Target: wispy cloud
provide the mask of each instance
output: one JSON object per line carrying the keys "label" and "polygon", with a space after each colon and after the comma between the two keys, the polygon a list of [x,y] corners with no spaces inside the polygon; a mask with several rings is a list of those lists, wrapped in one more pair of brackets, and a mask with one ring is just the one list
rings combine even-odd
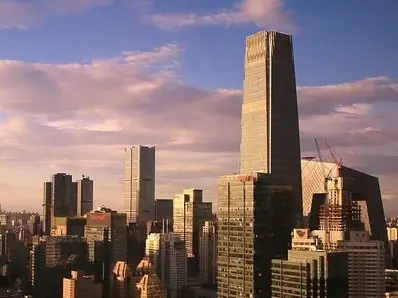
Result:
{"label": "wispy cloud", "polygon": [[9,29],[13,28],[18,29],[24,29],[36,23],[44,20],[58,14],[64,14],[81,12],[96,6],[104,6],[112,4],[115,0],[31,0],[27,1],[21,0],[0,0],[0,29]]}
{"label": "wispy cloud", "polygon": [[240,0],[235,6],[229,9],[223,9],[218,11],[205,14],[190,13],[184,14],[167,14],[157,13],[149,15],[146,18],[148,22],[162,29],[179,29],[184,27],[203,26],[221,25],[223,26],[240,25],[249,23],[253,23],[260,27],[266,27],[269,29],[275,29],[289,31],[293,30],[293,24],[290,13],[284,9],[284,0]]}

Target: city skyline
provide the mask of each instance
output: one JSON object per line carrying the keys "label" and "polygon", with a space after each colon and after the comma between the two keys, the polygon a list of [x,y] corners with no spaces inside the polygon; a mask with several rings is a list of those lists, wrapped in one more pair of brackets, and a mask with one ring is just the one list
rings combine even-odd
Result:
{"label": "city skyline", "polygon": [[[263,9],[255,9],[255,1],[218,1],[205,1],[190,8],[182,6],[181,1],[174,0],[168,8],[155,0],[152,7],[136,6],[125,8],[120,1],[109,2],[84,1],[92,6],[79,6],[79,0],[73,9],[54,6],[46,10],[25,8],[0,3],[0,37],[5,41],[0,50],[0,139],[5,141],[0,143],[0,201],[6,210],[24,209],[40,211],[43,182],[52,173],[67,172],[76,177],[87,172],[95,182],[94,207],[104,204],[118,210],[123,211],[123,148],[135,144],[153,144],[157,146],[157,198],[170,198],[181,189],[195,187],[203,189],[205,201],[216,202],[215,188],[218,175],[238,171],[240,114],[243,71],[242,61],[244,37],[260,28],[283,30],[293,33],[298,89],[302,155],[317,155],[312,137],[326,138],[348,166],[379,177],[387,215],[398,212],[394,205],[398,196],[394,183],[398,175],[394,165],[398,159],[396,137],[397,84],[396,57],[393,50],[398,41],[392,30],[398,26],[392,16],[397,4],[388,1],[383,7],[365,0],[359,10],[340,1],[330,4],[317,4],[318,14],[309,4],[301,6],[290,1],[262,1]],[[98,24],[99,19],[104,21],[106,27],[86,27],[88,23]],[[30,177],[22,189],[19,180],[24,176]],[[195,17],[187,20],[186,13],[193,12]],[[220,11],[225,11],[229,18],[222,19]],[[349,26],[349,21],[353,21],[359,26]],[[169,18],[173,11],[181,14]],[[130,21],[132,15],[138,20]]]}

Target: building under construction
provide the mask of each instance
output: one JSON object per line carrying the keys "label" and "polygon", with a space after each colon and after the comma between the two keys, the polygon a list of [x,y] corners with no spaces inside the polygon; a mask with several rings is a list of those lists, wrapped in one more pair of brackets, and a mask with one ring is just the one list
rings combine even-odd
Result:
{"label": "building under construction", "polygon": [[[371,235],[371,239],[383,241],[386,251],[386,263],[389,267],[391,263],[391,258],[388,247],[388,242],[384,212],[378,178],[342,165],[342,160],[337,158],[328,145],[328,147],[332,156],[333,162],[326,162],[322,156],[319,148],[318,141],[316,144],[319,158],[309,157],[302,160],[302,171],[303,211],[305,216],[309,216],[309,226],[311,230],[320,229],[321,217],[327,226],[331,226],[328,237],[333,243],[334,225],[327,223],[327,220],[334,222],[337,220],[341,224],[335,224],[336,226],[340,225],[343,230],[351,225],[358,224],[357,216],[360,216],[360,221],[367,232]],[[320,207],[325,204],[337,206]],[[353,210],[348,212],[348,206]],[[347,218],[351,218],[349,222],[347,222]]]}
{"label": "building under construction", "polygon": [[319,217],[320,225],[320,229],[324,234],[324,249],[328,250],[332,250],[336,248],[338,241],[348,239],[350,231],[357,230],[363,230],[363,224],[361,221],[361,211],[360,206],[354,203],[344,205],[332,204],[323,204],[320,208]]}

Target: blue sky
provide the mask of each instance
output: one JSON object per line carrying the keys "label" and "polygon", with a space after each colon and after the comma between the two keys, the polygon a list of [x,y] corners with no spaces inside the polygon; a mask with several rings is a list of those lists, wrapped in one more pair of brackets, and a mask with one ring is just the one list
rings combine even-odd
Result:
{"label": "blue sky", "polygon": [[[114,5],[95,7],[83,12],[51,16],[26,30],[0,30],[1,41],[0,58],[56,63],[84,61],[97,57],[113,57],[123,51],[136,50],[146,50],[173,41],[179,42],[185,50],[181,57],[181,74],[187,82],[205,88],[223,87],[228,88],[242,88],[242,57],[244,53],[244,37],[258,29],[255,24],[226,27],[212,26],[198,27],[169,31],[162,30],[142,22],[142,10],[135,8],[126,8],[124,1],[117,1]],[[286,2],[286,9],[290,11],[298,29],[294,31],[295,53],[298,85],[315,85],[342,82],[380,75],[397,76],[398,57],[395,53],[398,43],[396,10],[398,12],[398,3],[393,0],[385,0],[381,2],[369,0],[343,1],[297,1],[291,0]],[[171,0],[169,1],[154,1],[151,10],[163,13],[206,13],[233,6],[230,0],[203,0],[199,1]]]}
{"label": "blue sky", "polygon": [[[155,144],[158,149],[157,197],[169,197],[185,188],[202,187],[208,199],[215,201],[216,178],[221,174],[234,172],[237,166],[239,135],[239,114],[243,73],[245,36],[263,28],[286,31],[293,34],[298,86],[304,86],[299,93],[302,152],[313,151],[313,136],[327,139],[348,164],[380,177],[386,208],[397,212],[398,191],[395,187],[398,171],[393,165],[398,163],[398,121],[395,116],[398,111],[398,33],[398,2],[394,0],[315,1],[275,0],[167,0],[75,0],[61,1],[39,0],[0,0],[0,161],[0,202],[9,208],[39,208],[43,183],[53,172],[64,171],[79,177],[82,171],[95,179],[98,204],[108,204],[120,210],[122,201],[123,146],[141,143]],[[32,177],[23,190],[16,182],[21,175]],[[12,203],[8,197],[18,198]]]}

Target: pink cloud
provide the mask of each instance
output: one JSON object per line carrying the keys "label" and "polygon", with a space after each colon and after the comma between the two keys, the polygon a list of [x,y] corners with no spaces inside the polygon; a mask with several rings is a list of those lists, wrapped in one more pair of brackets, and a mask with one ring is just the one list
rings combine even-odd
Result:
{"label": "pink cloud", "polygon": [[[83,173],[89,174],[96,182],[96,200],[100,203],[110,203],[116,208],[121,208],[122,200],[123,150],[124,146],[140,143],[156,145],[158,149],[157,158],[158,178],[157,197],[169,197],[185,187],[202,187],[210,200],[215,197],[216,178],[221,174],[234,172],[237,168],[240,131],[240,111],[242,91],[223,89],[204,90],[187,84],[180,78],[176,65],[181,48],[173,43],[145,52],[126,52],[117,57],[89,62],[62,65],[0,60],[0,108],[5,114],[0,122],[0,183],[12,185],[12,189],[1,186],[0,201],[5,202],[12,195],[16,208],[25,202],[40,207],[42,182],[53,172],[66,171],[78,176]],[[329,140],[348,165],[361,166],[371,174],[376,162],[382,165],[377,167],[378,174],[382,174],[383,164],[392,164],[391,158],[376,157],[388,152],[392,157],[398,148],[395,116],[380,117],[379,104],[386,104],[393,116],[397,110],[396,80],[379,77],[336,85],[308,87],[300,87],[301,126],[303,135],[303,150],[313,150],[313,136],[319,136]],[[18,190],[17,183],[22,175],[28,191]],[[386,181],[383,185],[389,194],[398,194]],[[357,146],[370,148],[355,155],[349,153],[357,150]],[[390,176],[396,175],[394,168],[385,166]],[[384,147],[383,151],[371,147],[375,142]],[[306,145],[307,138],[312,143]]]}
{"label": "pink cloud", "polygon": [[285,10],[283,0],[241,0],[233,7],[229,9],[223,9],[218,11],[205,14],[190,13],[182,14],[168,14],[156,13],[147,16],[147,20],[154,25],[163,29],[178,29],[186,27],[220,25],[224,26],[245,24],[249,23],[253,23],[260,27],[266,27],[270,29],[275,29],[291,31],[294,26],[291,17],[290,13]]}

